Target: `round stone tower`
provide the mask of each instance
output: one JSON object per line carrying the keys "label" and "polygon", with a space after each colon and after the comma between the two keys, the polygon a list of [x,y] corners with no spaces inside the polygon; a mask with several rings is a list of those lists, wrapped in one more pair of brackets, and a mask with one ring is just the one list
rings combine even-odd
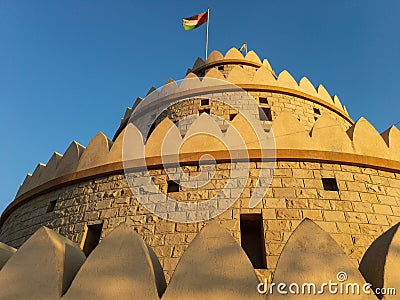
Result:
{"label": "round stone tower", "polygon": [[[199,58],[181,82],[169,80],[162,89],[152,88],[144,99],[138,98],[132,108],[128,108],[112,140],[99,132],[86,147],[73,141],[63,156],[55,152],[46,165],[39,164],[32,175],[28,175],[14,199],[2,214],[0,221],[0,241],[17,248],[43,225],[79,244],[87,255],[99,241],[120,223],[125,223],[136,230],[153,249],[160,261],[168,282],[180,258],[195,236],[213,218],[232,235],[243,248],[259,275],[266,277],[273,273],[282,250],[292,233],[304,219],[312,220],[331,236],[343,249],[357,268],[369,244],[400,220],[400,132],[395,126],[380,134],[364,117],[354,123],[337,96],[331,96],[322,84],[315,88],[305,76],[297,83],[286,70],[277,76],[266,59],[262,61],[252,50],[244,56],[233,47],[224,55],[214,50],[205,62]],[[201,203],[213,199],[206,208],[200,209]],[[195,177],[197,181],[192,185],[185,184]],[[232,181],[232,172],[238,176]],[[233,143],[236,138],[241,139],[237,144]]]}

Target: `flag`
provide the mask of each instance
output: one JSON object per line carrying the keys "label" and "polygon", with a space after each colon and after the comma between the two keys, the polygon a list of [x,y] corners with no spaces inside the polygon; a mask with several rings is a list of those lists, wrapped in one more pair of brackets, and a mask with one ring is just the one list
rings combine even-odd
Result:
{"label": "flag", "polygon": [[184,30],[191,30],[196,28],[208,21],[208,12],[205,12],[188,18],[184,18],[182,19],[182,23]]}
{"label": "flag", "polygon": [[245,43],[247,42],[243,43],[241,47],[237,49],[241,52],[245,52],[247,55],[247,43]]}

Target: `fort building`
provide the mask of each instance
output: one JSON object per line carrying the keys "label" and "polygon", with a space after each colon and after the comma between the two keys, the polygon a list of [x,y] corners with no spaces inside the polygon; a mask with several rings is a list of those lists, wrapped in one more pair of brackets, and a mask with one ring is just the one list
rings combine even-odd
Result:
{"label": "fort building", "polygon": [[[21,263],[34,264],[29,260],[49,254],[53,262],[44,262],[45,270],[62,269],[47,288],[56,290],[56,296],[44,296],[38,292],[42,299],[83,299],[89,287],[96,291],[93,296],[124,298],[142,291],[140,299],[203,299],[207,297],[215,299],[248,299],[264,297],[257,292],[258,281],[291,282],[298,280],[318,283],[335,279],[339,271],[345,272],[353,281],[362,284],[368,281],[375,288],[400,288],[400,278],[395,269],[400,259],[398,224],[400,220],[400,131],[394,126],[380,133],[364,118],[353,120],[337,96],[330,94],[322,84],[316,87],[304,76],[298,83],[286,70],[276,74],[267,59],[261,60],[252,50],[244,56],[234,47],[224,55],[214,50],[205,61],[199,57],[180,83],[169,79],[161,89],[151,88],[145,98],[138,98],[131,108],[127,108],[114,136],[109,138],[99,131],[86,147],[74,141],[63,154],[54,153],[46,164],[38,164],[33,173],[27,175],[15,198],[4,211],[0,219],[0,269],[0,291],[17,281]],[[0,299],[14,299],[37,292],[38,287],[25,288],[37,275],[23,274],[24,282],[2,295]],[[110,272],[116,281],[120,273],[137,283],[127,286],[120,281],[113,286],[95,284],[97,272]],[[377,299],[375,295],[364,295],[325,295],[323,299]],[[214,198],[205,209],[200,209],[201,203]],[[142,280],[136,275],[139,266],[144,271]],[[312,299],[318,295],[303,295],[298,299]],[[283,295],[268,295],[267,300]],[[129,247],[137,249],[134,255]]]}

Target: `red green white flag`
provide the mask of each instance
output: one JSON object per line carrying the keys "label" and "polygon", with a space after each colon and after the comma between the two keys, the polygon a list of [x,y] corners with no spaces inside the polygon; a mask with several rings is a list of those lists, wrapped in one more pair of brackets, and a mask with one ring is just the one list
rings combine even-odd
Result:
{"label": "red green white flag", "polygon": [[184,30],[191,30],[196,28],[207,22],[208,18],[208,12],[205,12],[188,18],[184,18],[182,19],[182,23]]}

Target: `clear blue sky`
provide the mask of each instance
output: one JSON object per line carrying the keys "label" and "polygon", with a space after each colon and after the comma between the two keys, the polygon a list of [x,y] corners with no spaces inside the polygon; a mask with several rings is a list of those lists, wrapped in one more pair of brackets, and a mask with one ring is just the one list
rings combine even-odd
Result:
{"label": "clear blue sky", "polygon": [[54,151],[63,152],[73,139],[85,145],[100,130],[108,136],[112,137],[126,108],[139,96],[144,96],[151,86],[161,86],[168,78],[181,79],[197,57],[204,55],[205,26],[186,33],[181,27],[181,19],[201,12],[210,7],[210,48],[224,52],[231,47],[239,47],[244,40],[262,58],[268,58],[276,72],[286,69],[298,80],[305,75],[316,85],[322,82],[331,94],[337,94],[354,120],[364,115],[381,132],[400,119],[399,106],[400,32],[400,1],[353,0],[255,1],[108,1],[0,0],[0,98],[1,136],[0,161],[2,169],[0,177],[0,213],[13,198],[26,173],[33,172],[38,162],[46,163]]}

